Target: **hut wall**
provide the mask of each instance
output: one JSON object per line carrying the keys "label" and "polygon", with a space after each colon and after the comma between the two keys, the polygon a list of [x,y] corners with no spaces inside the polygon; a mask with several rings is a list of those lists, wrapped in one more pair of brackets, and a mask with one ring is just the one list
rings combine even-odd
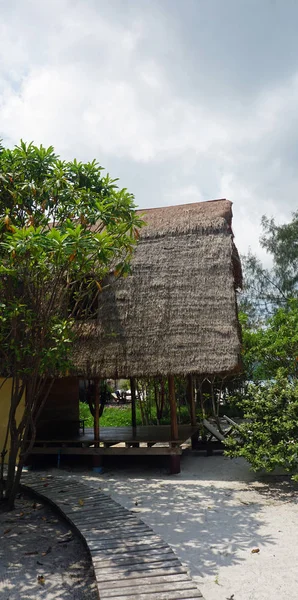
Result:
{"label": "hut wall", "polygon": [[71,436],[79,433],[79,381],[77,377],[66,377],[55,380],[52,387],[41,415],[37,430],[37,437],[47,439],[51,437],[55,438]]}

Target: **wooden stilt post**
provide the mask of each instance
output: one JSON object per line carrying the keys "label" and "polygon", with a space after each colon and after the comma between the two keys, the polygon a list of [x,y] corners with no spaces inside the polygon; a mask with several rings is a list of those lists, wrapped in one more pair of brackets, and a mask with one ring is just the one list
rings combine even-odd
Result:
{"label": "wooden stilt post", "polygon": [[196,410],[195,405],[194,384],[193,377],[190,373],[187,377],[187,398],[190,408],[190,421],[192,426],[196,426],[197,422],[196,421]]}
{"label": "wooden stilt post", "polygon": [[95,447],[99,447],[99,379],[95,377],[94,382],[94,437]]}
{"label": "wooden stilt post", "polygon": [[[99,448],[100,435],[99,420],[99,414],[100,392],[99,385],[100,381],[99,378],[95,378],[94,381],[94,447]],[[93,455],[93,471],[101,471],[102,457],[98,455]]]}
{"label": "wooden stilt post", "polygon": [[[194,381],[193,377],[190,373],[187,377],[187,400],[189,404],[190,410],[190,418],[191,426],[194,427],[197,425],[196,416],[195,398],[194,389]],[[198,445],[198,433],[197,433],[191,437],[192,449],[195,449]]]}
{"label": "wooden stilt post", "polygon": [[[134,378],[130,378],[131,399],[131,415],[132,423],[133,437],[137,436],[136,435],[136,389],[135,380]],[[139,444],[134,444],[134,446],[139,446]]]}
{"label": "wooden stilt post", "polygon": [[[178,432],[177,409],[175,393],[175,384],[173,375],[168,375],[169,399],[170,406],[171,426],[171,440],[173,441],[178,440]],[[170,455],[170,470],[171,474],[175,474],[180,472],[180,455]]]}
{"label": "wooden stilt post", "polygon": [[178,429],[177,414],[177,410],[175,392],[174,376],[173,375],[169,375],[168,377],[169,395],[170,411],[171,423],[171,439],[173,440],[177,440],[178,438]]}

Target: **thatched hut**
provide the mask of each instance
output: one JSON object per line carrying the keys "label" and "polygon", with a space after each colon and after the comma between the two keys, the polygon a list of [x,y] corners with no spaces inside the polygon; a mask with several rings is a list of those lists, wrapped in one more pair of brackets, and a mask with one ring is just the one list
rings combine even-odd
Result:
{"label": "thatched hut", "polygon": [[213,374],[230,373],[238,369],[240,364],[240,340],[236,306],[236,289],[241,286],[241,267],[232,232],[232,203],[226,199],[213,201],[158,208],[140,211],[146,223],[140,234],[140,239],[132,263],[132,273],[126,279],[122,278],[104,290],[100,297],[97,321],[84,325],[76,349],[75,361],[80,373],[89,377],[98,376],[106,378],[200,374]]}
{"label": "thatched hut", "polygon": [[[241,266],[232,231],[232,203],[226,199],[213,201],[149,209],[140,212],[147,225],[140,230],[140,239],[133,257],[130,276],[113,281],[112,274],[108,285],[100,295],[97,317],[92,321],[79,325],[74,354],[77,375],[95,381],[97,391],[99,379],[130,378],[132,393],[132,437],[125,432],[105,438],[98,425],[98,393],[96,393],[93,444],[77,449],[75,453],[105,454],[120,453],[121,448],[114,446],[119,441],[126,442],[125,452],[140,453],[144,451],[171,454],[173,472],[178,471],[181,442],[189,436],[189,432],[180,433],[177,422],[174,376],[184,375],[188,382],[188,394],[192,426],[196,426],[193,386],[193,376],[211,376],[232,374],[240,369],[241,340],[237,316],[236,291],[241,285]],[[171,426],[162,436],[143,429],[141,434],[136,433],[135,404],[135,377],[167,377],[171,415]],[[66,405],[68,382],[56,382],[47,404],[47,423],[57,407],[69,412],[69,399]],[[167,453],[153,444],[162,440],[168,440]],[[57,446],[57,452],[72,453],[63,443],[63,448]],[[147,442],[147,448],[137,447],[140,442]],[[69,379],[71,387],[75,381],[73,377]],[[64,386],[62,395],[57,392]],[[45,452],[44,442],[41,451]],[[48,451],[54,453],[54,447]]]}

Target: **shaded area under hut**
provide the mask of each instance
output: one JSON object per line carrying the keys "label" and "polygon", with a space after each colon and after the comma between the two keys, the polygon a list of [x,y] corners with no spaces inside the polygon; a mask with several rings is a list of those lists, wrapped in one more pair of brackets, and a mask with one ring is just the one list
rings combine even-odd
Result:
{"label": "shaded area under hut", "polygon": [[[240,259],[233,240],[232,225],[232,203],[226,199],[138,211],[147,224],[140,232],[140,237],[132,262],[131,275],[117,279],[111,274],[107,285],[99,296],[96,318],[88,322],[78,322],[74,352],[75,377],[56,381],[46,405],[41,421],[33,454],[92,454],[96,457],[106,454],[170,454],[172,472],[179,472],[181,447],[188,437],[198,437],[198,426],[196,420],[196,402],[203,393],[203,382],[227,377],[240,370],[241,335],[237,316],[236,293],[242,282]],[[100,379],[129,379],[131,388],[132,424],[131,428],[100,428]],[[170,426],[141,427],[136,425],[136,392],[144,378],[154,381],[157,412],[168,402],[170,410]],[[91,401],[94,418],[94,429],[80,433],[78,414],[79,379],[92,381],[93,393]],[[176,377],[185,380],[185,394],[189,409],[189,426],[178,427],[175,382]],[[64,427],[64,435],[59,433],[59,425]],[[49,435],[56,429],[55,439]],[[77,384],[77,394],[73,393]]]}

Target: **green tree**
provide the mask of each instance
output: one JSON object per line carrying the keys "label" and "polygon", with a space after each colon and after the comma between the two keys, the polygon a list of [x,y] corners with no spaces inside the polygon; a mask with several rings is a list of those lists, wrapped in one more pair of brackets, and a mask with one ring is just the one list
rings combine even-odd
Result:
{"label": "green tree", "polygon": [[286,307],[277,309],[274,314],[270,317],[260,326],[256,327],[250,325],[248,316],[240,312],[240,320],[242,327],[243,351],[243,361],[244,373],[246,380],[257,382],[276,378],[278,372],[283,372],[284,376],[291,380],[298,378],[298,300],[294,299],[288,301]]}
{"label": "green tree", "polygon": [[[24,462],[34,443],[37,422],[55,376],[65,375],[72,366],[71,355],[74,325],[75,320],[85,320],[95,317],[98,296],[104,284],[105,275],[113,268],[117,277],[129,273],[129,263],[142,221],[136,214],[133,196],[125,189],[118,189],[116,183],[95,161],[88,163],[61,161],[52,148],[39,147],[22,142],[12,150],[0,146],[0,345],[1,375],[12,380],[11,400],[6,438],[1,453],[2,461],[0,482],[2,505],[12,509]],[[7,480],[4,486],[4,462],[10,440]],[[25,392],[25,405],[19,422],[15,416]]]}
{"label": "green tree", "polygon": [[289,223],[277,225],[274,220],[263,216],[261,244],[272,259],[272,268],[264,268],[260,260],[251,253],[242,258],[244,277],[244,293],[239,302],[242,313],[240,313],[243,341],[243,378],[233,400],[244,412],[245,420],[237,430],[235,436],[229,438],[227,451],[230,456],[243,456],[250,462],[254,469],[264,468],[269,471],[278,466],[291,471],[297,467],[297,439],[298,357],[298,211]]}
{"label": "green tree", "polygon": [[249,325],[248,316],[242,316],[244,373],[247,381],[254,382],[243,386],[234,397],[234,403],[244,411],[244,420],[227,442],[227,454],[232,457],[241,456],[247,459],[255,470],[261,469],[272,470],[278,466],[288,471],[295,471],[298,466],[298,323],[298,300],[292,298],[285,308],[279,308],[263,325],[256,328]]}
{"label": "green tree", "polygon": [[260,241],[261,245],[268,253],[272,260],[272,268],[265,268],[257,257],[251,253],[246,256],[242,257],[242,263],[244,275],[244,293],[240,300],[241,307],[251,318],[255,322],[273,313],[277,307],[286,306],[288,299],[298,297],[298,211],[292,215],[292,220],[287,224],[277,225],[274,220],[263,216],[261,222],[263,231]]}
{"label": "green tree", "polygon": [[291,382],[281,373],[277,373],[275,381],[267,381],[264,385],[250,384],[245,395],[238,401],[244,413],[244,420],[237,428],[234,435],[229,437],[226,442],[226,454],[231,457],[243,456],[250,464],[255,471],[263,469],[270,472],[278,467],[293,473],[298,469],[298,385],[297,380]]}

